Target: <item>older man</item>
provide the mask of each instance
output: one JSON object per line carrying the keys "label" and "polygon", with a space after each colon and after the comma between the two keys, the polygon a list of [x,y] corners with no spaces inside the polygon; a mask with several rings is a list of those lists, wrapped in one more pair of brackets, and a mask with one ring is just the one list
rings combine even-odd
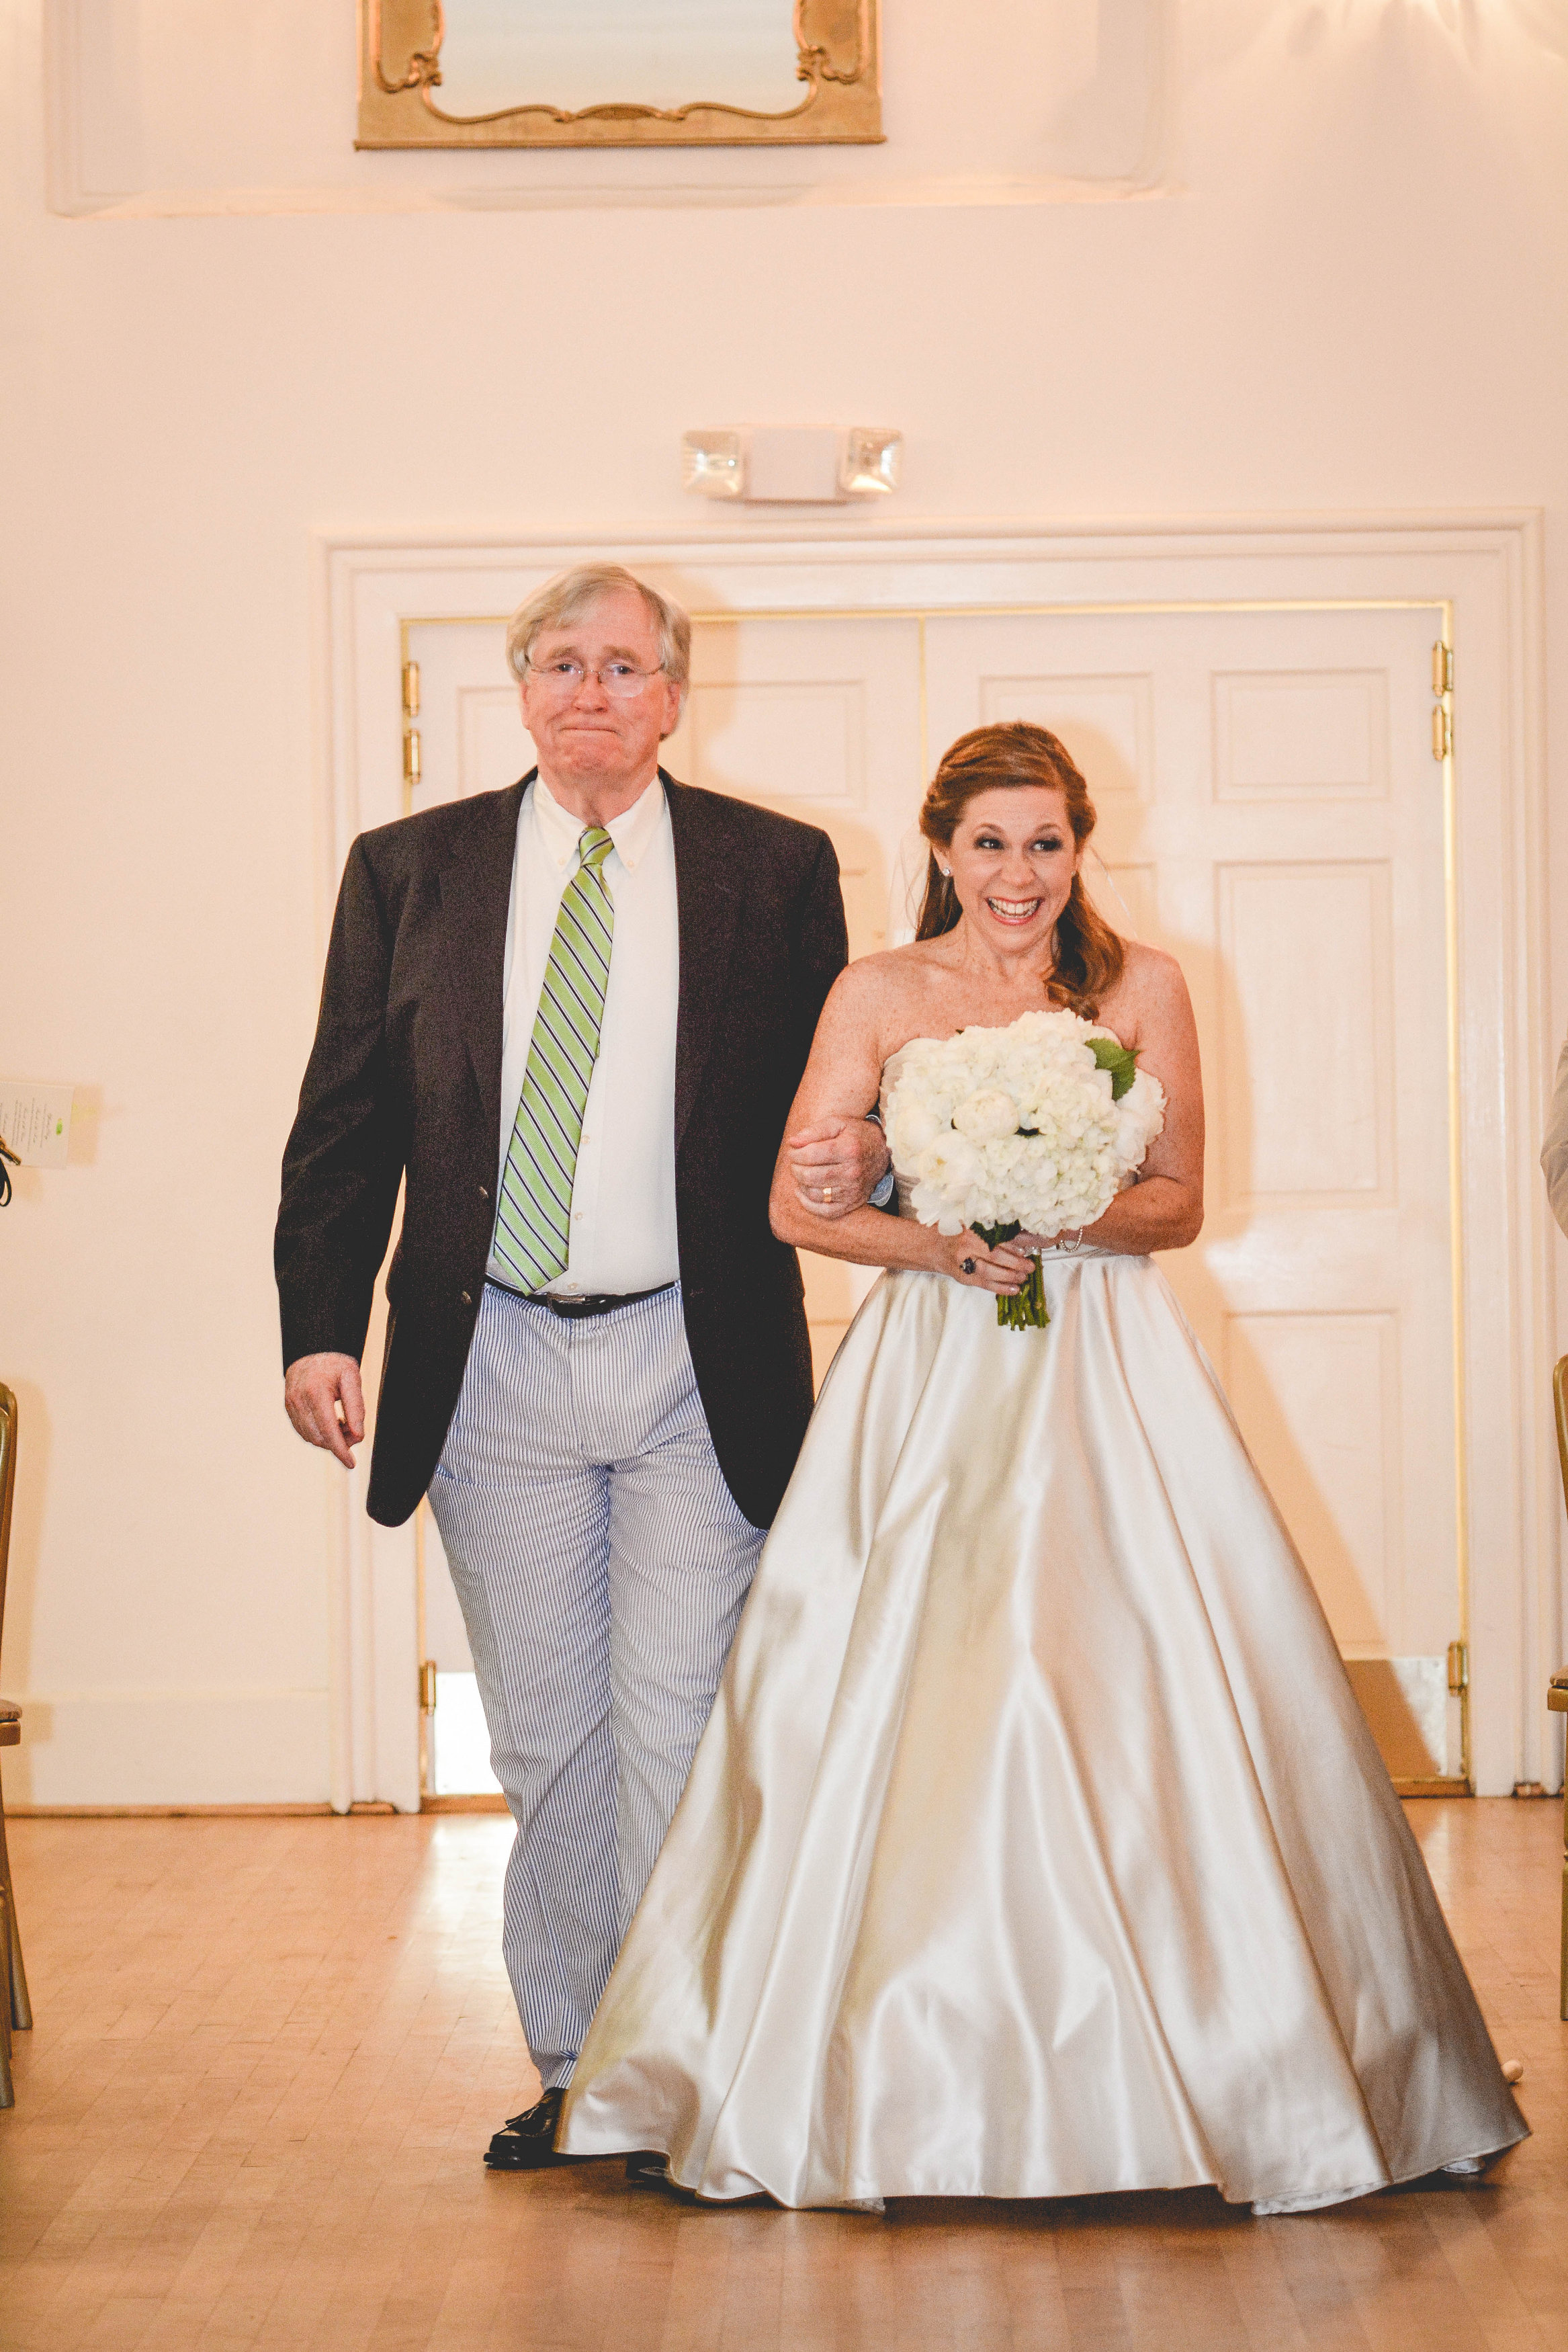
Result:
{"label": "older man", "polygon": [[[686,690],[690,625],[675,607],[619,566],[591,565],[557,578],[514,615],[507,644],[539,765],[512,789],[446,805],[361,837],[350,851],[332,932],[319,1027],[287,1153],[277,1246],[287,1412],[298,1434],[349,1464],[365,1424],[358,1360],[401,1181],[406,1183],[370,1484],[370,1515],[398,1525],[428,1492],[465,1613],[499,1778],[517,1827],[507,1876],[503,1948],[543,2096],[493,2137],[486,2162],[507,2169],[549,2164],[561,2089],[686,1777],[768,1525],[791,1471],[812,1402],[799,1263],[768,1229],[770,1171],[822,1002],[847,953],[834,851],[815,828],[672,781],[657,764]],[[831,1215],[862,1204],[885,1174],[885,1148],[874,1126],[841,1121],[793,1140],[801,1192]]]}

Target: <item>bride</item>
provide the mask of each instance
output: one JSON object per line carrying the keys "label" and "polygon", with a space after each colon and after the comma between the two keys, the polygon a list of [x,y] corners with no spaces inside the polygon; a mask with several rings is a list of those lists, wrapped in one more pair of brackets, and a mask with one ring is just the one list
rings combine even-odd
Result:
{"label": "bride", "polygon": [[850,967],[826,1005],[790,1129],[864,1114],[890,1087],[905,1045],[1062,1003],[1110,1028],[1165,1086],[1168,1116],[1140,1171],[1094,1225],[1042,1253],[1048,1330],[999,1329],[994,1299],[1022,1286],[1030,1236],[998,1246],[916,1223],[901,1170],[899,1218],[866,1208],[828,1223],[800,1206],[781,1153],[774,1227],[790,1244],[887,1269],[839,1349],[762,1562],[689,1784],[582,2051],[559,2132],[564,2152],[664,2151],[674,2183],[721,2201],[766,2192],[791,2208],[874,2203],[890,2196],[1051,2197],[1208,2184],[1258,2211],[1309,2210],[1446,2168],[1469,2172],[1526,2133],[1427,1875],[1303,1569],[1245,1450],[1223,1395],[1149,1252],[1190,1243],[1202,1223],[1203,1114],[1195,1024],[1176,962],[1111,932],[1086,899],[1078,866],[1095,818],[1083,780],[1054,735],[1022,722],[974,730],[946,752],[921,813],[931,861],[917,942]]}

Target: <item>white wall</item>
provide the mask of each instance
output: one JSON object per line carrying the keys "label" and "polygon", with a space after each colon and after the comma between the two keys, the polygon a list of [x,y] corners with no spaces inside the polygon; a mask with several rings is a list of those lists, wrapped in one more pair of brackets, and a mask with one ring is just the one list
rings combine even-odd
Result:
{"label": "white wall", "polygon": [[[312,1024],[324,928],[313,730],[312,532],[501,534],[701,525],[675,469],[681,427],[735,417],[895,421],[907,435],[905,518],[1019,520],[1537,505],[1545,510],[1552,772],[1568,698],[1568,642],[1559,618],[1568,484],[1568,74],[1550,0],[1194,0],[1187,9],[1062,0],[1089,128],[1075,153],[1059,99],[1021,74],[1000,100],[1005,172],[988,171],[976,92],[946,139],[940,93],[977,61],[931,70],[945,6],[883,0],[889,145],[761,172],[754,156],[353,158],[348,0],[312,0],[323,71],[340,78],[305,131],[262,12],[246,12],[253,72],[168,86],[169,32],[234,17],[219,0],[142,6],[137,106],[112,201],[94,211],[82,140],[133,98],[59,61],[47,108],[38,9],[7,0],[0,93],[5,246],[5,700],[0,787],[0,1069],[76,1081],[88,1110],[68,1170],[24,1173],[0,1224],[0,1372],[22,1395],[25,1435],[3,1681],[30,1704],[32,1737],[5,1771],[12,1797],[62,1803],[320,1799],[327,1791],[329,1464],[298,1447],[281,1419],[269,1253],[278,1157]],[[1041,0],[992,0],[985,41],[1042,73]],[[237,180],[230,189],[201,108],[226,87]],[[1553,875],[1560,1026],[1568,1013],[1568,869]]]}

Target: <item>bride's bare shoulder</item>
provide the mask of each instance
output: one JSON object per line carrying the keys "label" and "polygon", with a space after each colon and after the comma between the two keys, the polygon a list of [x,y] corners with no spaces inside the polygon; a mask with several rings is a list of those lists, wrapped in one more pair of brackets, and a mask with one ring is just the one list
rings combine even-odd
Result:
{"label": "bride's bare shoulder", "polygon": [[824,1009],[824,1017],[841,1033],[859,1030],[878,1040],[896,1030],[906,1035],[910,1010],[920,1003],[935,971],[929,943],[923,942],[874,952],[850,963],[837,977]]}
{"label": "bride's bare shoulder", "polygon": [[847,1004],[862,1007],[883,1006],[919,993],[928,982],[936,968],[930,942],[918,942],[869,953],[848,965],[834,983],[833,994]]}
{"label": "bride's bare shoulder", "polygon": [[1099,1006],[1099,1018],[1120,1033],[1122,1023],[1130,1024],[1186,1004],[1189,992],[1178,960],[1165,950],[1141,941],[1125,940],[1123,973]]}
{"label": "bride's bare shoulder", "polygon": [[1141,990],[1159,992],[1186,987],[1178,959],[1167,951],[1143,941],[1126,940],[1124,944],[1124,972],[1121,985],[1132,984]]}

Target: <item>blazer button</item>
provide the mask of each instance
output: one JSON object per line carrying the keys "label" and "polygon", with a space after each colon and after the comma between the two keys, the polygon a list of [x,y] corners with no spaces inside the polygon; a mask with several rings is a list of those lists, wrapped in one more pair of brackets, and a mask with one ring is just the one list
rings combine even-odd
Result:
{"label": "blazer button", "polygon": [[486,1188],[480,1186],[479,1191],[479,1196],[482,1202],[488,1202],[490,1195]]}
{"label": "blazer button", "polygon": [[466,1307],[472,1304],[471,1293],[465,1289],[461,1294],[461,1303]]}

